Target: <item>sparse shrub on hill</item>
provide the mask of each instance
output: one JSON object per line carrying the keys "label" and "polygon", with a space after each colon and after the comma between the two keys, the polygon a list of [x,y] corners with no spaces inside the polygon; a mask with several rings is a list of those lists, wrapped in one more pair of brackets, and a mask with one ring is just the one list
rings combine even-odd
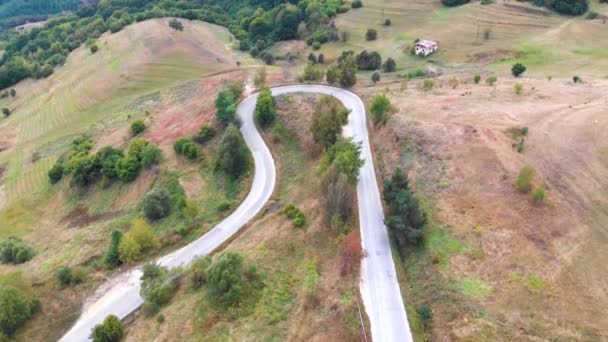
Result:
{"label": "sparse shrub on hill", "polygon": [[97,45],[95,44],[94,44],[90,46],[90,52],[93,54],[97,53],[99,49]]}
{"label": "sparse shrub on hill", "polygon": [[364,161],[361,156],[361,151],[362,147],[361,143],[355,143],[352,139],[340,138],[336,143],[328,148],[325,154],[325,163],[331,167],[335,167],[338,172],[346,175],[350,183],[355,184],[359,176],[360,168],[364,165]]}
{"label": "sparse shrub on hill", "polygon": [[517,63],[513,65],[511,71],[513,75],[513,76],[518,77],[523,73],[526,71],[527,67],[521,63]]}
{"label": "sparse shrub on hill", "polygon": [[143,200],[143,211],[147,218],[151,220],[157,220],[168,216],[171,210],[171,199],[169,191],[163,187],[158,187],[153,189],[147,193]]}
{"label": "sparse shrub on hill", "polygon": [[353,9],[360,8],[363,6],[362,0],[353,0],[351,4],[351,6]]}
{"label": "sparse shrub on hill", "polygon": [[396,63],[394,59],[389,57],[385,62],[383,65],[383,71],[386,72],[394,72],[396,69]]}
{"label": "sparse shrub on hill", "polygon": [[323,67],[319,65],[316,65],[311,62],[309,62],[305,67],[301,76],[300,75],[300,80],[303,81],[318,81],[322,80],[325,73]]}
{"label": "sparse shrub on hill", "polygon": [[381,77],[380,73],[378,71],[374,71],[372,74],[371,79],[374,84],[376,84],[379,80],[380,82]]}
{"label": "sparse shrub on hill", "polygon": [[379,94],[373,97],[370,109],[372,113],[372,118],[375,125],[383,125],[387,122],[389,114],[392,108],[389,98],[383,94]]}
{"label": "sparse shrub on hill", "polygon": [[[144,300],[146,306],[158,309],[169,302],[178,286],[180,279],[177,273],[169,271],[166,267],[151,263],[146,263],[143,268],[143,273],[141,279],[142,283],[140,293]],[[152,310],[149,314],[155,314],[157,310]]]}
{"label": "sparse shrub on hill", "polygon": [[28,261],[34,256],[34,252],[32,248],[20,239],[15,237],[9,237],[0,242],[0,262],[7,264],[19,264],[24,263]]}
{"label": "sparse shrub on hill", "polygon": [[63,176],[64,172],[64,166],[62,162],[56,162],[51,168],[48,172],[48,174],[49,180],[51,184],[55,184],[61,180]]}
{"label": "sparse shrub on hill", "polygon": [[368,41],[372,41],[377,39],[377,30],[369,28],[366,32],[366,40]]}
{"label": "sparse shrub on hill", "polygon": [[192,273],[191,280],[191,284],[193,288],[197,289],[207,283],[208,279],[208,274],[209,268],[212,263],[212,260],[210,256],[206,256],[198,259],[192,264],[191,269]]}
{"label": "sparse shrub on hill", "polygon": [[104,257],[104,262],[110,269],[119,266],[121,262],[120,256],[119,247],[122,237],[122,233],[116,230],[111,233],[111,237],[110,244],[106,253]]}
{"label": "sparse shrub on hill", "polygon": [[101,324],[98,324],[93,327],[91,332],[90,339],[94,342],[116,342],[120,341],[124,334],[122,323],[118,317],[114,315],[108,315]]}
{"label": "sparse shrub on hill", "polygon": [[544,202],[546,197],[546,193],[545,188],[544,186],[538,186],[532,193],[532,197],[534,202],[538,204]]}
{"label": "sparse shrub on hill", "polygon": [[163,155],[162,157],[162,152],[157,146],[152,144],[148,144],[143,150],[141,154],[141,162],[142,166],[146,169],[150,169],[154,165],[158,164],[162,161]]}
{"label": "sparse shrub on hill", "polygon": [[481,78],[481,76],[477,74],[477,75],[474,76],[474,83],[477,84],[480,82]]}
{"label": "sparse shrub on hill", "polygon": [[458,6],[468,3],[471,0],[441,0],[442,4],[445,6],[451,7]]}
{"label": "sparse shrub on hill", "polygon": [[76,285],[84,281],[84,274],[81,269],[73,269],[67,266],[63,266],[65,267],[60,268],[57,274],[57,278],[61,286],[71,286]]}
{"label": "sparse shrub on hill", "polygon": [[292,204],[288,204],[284,209],[283,212],[287,218],[291,220],[293,223],[294,227],[299,228],[303,228],[306,224],[306,218],[304,214],[296,207]]}
{"label": "sparse shrub on hill", "polygon": [[243,257],[239,254],[232,252],[228,252],[219,256],[215,262],[210,267],[208,273],[208,283],[211,290],[209,298],[215,304],[227,308],[235,306],[244,300],[250,300],[250,295],[264,284],[258,279],[260,278],[256,266],[252,264],[246,265]]}
{"label": "sparse shrub on hill", "polygon": [[216,134],[216,130],[213,126],[209,125],[204,125],[198,133],[197,133],[192,137],[193,141],[194,141],[200,144],[203,144],[212,139]]}
{"label": "sparse shrub on hill", "polygon": [[145,130],[146,127],[144,122],[142,121],[144,120],[135,120],[131,125],[131,132],[133,136],[137,135],[141,133]]}
{"label": "sparse shrub on hill", "polygon": [[168,24],[170,28],[176,31],[183,31],[184,29],[183,25],[180,21],[176,19],[171,19]]}
{"label": "sparse shrub on hill", "polygon": [[198,149],[194,143],[191,138],[184,137],[175,141],[174,145],[174,149],[177,154],[182,155],[191,160],[195,160],[198,155]]}
{"label": "sparse shrub on hill", "polygon": [[386,18],[384,21],[384,26],[391,26],[392,23],[390,18]]}
{"label": "sparse shrub on hill", "polygon": [[524,86],[523,84],[518,82],[519,83],[515,83],[514,88],[514,92],[517,94],[521,94],[524,88]]}
{"label": "sparse shrub on hill", "polygon": [[534,178],[535,174],[535,171],[529,166],[524,166],[520,171],[519,175],[518,175],[516,183],[518,190],[524,193],[529,193],[532,189],[532,182]]}
{"label": "sparse shrub on hill", "polygon": [[99,150],[97,154],[98,154],[101,160],[101,172],[103,176],[109,179],[114,179],[118,177],[117,169],[117,165],[118,161],[124,157],[122,150],[116,149],[110,146],[106,146]]}
{"label": "sparse shrub on hill", "polygon": [[422,243],[424,236],[426,221],[426,215],[420,207],[418,200],[411,191],[409,187],[409,180],[406,174],[397,168],[390,180],[384,181],[383,198],[388,207],[388,214],[385,219],[385,223],[395,238],[402,253],[408,246],[417,246]]}
{"label": "sparse shrub on hill", "polygon": [[23,290],[17,288],[9,285],[0,284],[0,333],[10,337],[27,321],[31,318],[34,313],[39,310],[40,302],[36,299],[30,299]]}
{"label": "sparse shrub on hill", "polygon": [[332,85],[337,82],[337,81],[339,77],[339,71],[337,66],[335,65],[331,65],[327,68],[325,77],[328,84]]}
{"label": "sparse shrub on hill", "polygon": [[128,156],[117,161],[116,166],[116,174],[119,179],[124,182],[131,182],[136,179],[138,175],[141,168],[141,163],[136,157]]}
{"label": "sparse shrub on hill", "polygon": [[366,50],[364,50],[356,56],[356,60],[357,66],[359,70],[376,70],[381,68],[382,63],[382,59],[379,53],[374,51],[368,53]]}
{"label": "sparse shrub on hill", "polygon": [[486,82],[489,86],[493,86],[496,83],[497,79],[497,77],[493,75],[489,76],[486,80]]}

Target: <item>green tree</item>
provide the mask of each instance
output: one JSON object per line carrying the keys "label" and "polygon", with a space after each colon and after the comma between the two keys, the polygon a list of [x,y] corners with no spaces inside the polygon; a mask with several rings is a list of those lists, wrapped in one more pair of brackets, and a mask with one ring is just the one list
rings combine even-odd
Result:
{"label": "green tree", "polygon": [[118,161],[124,157],[123,152],[110,146],[106,146],[99,150],[97,153],[100,159],[101,167],[101,174],[109,179],[113,179],[118,177],[117,171],[117,167]]}
{"label": "green tree", "polygon": [[311,127],[311,131],[315,142],[321,145],[326,149],[336,143],[342,133],[342,128],[346,123],[348,118],[349,112],[338,100],[330,96],[323,96],[317,104]]}
{"label": "green tree", "polygon": [[111,239],[110,244],[106,253],[104,257],[104,261],[106,265],[110,268],[114,268],[120,265],[121,261],[120,256],[119,247],[122,237],[122,232],[115,230],[111,234]]}
{"label": "green tree", "polygon": [[129,144],[127,151],[127,156],[130,157],[136,158],[137,160],[141,162],[142,157],[144,149],[149,145],[149,142],[143,138],[139,137],[141,138],[136,138],[132,140]]}
{"label": "green tree", "polygon": [[301,76],[299,77],[303,81],[317,81],[322,80],[324,75],[324,71],[322,67],[317,65],[315,65],[311,62],[309,62],[305,67]]}
{"label": "green tree", "polygon": [[263,127],[268,126],[274,122],[276,114],[275,102],[271,90],[267,87],[263,87],[258,96],[255,109],[255,116],[258,123]]}
{"label": "green tree", "polygon": [[215,101],[216,113],[216,117],[218,121],[224,124],[228,124],[235,121],[236,113],[236,104],[233,92],[227,88],[219,92],[217,97]]}
{"label": "green tree", "polygon": [[517,178],[516,184],[519,191],[526,193],[530,192],[532,189],[532,182],[534,178],[535,174],[535,173],[534,169],[530,166],[525,165],[521,170]]}
{"label": "green tree", "polygon": [[5,117],[7,117],[11,115],[11,110],[8,108],[4,107],[3,109],[2,107],[2,112]]}
{"label": "green tree", "polygon": [[376,71],[372,73],[371,79],[374,84],[376,84],[379,80],[380,82],[381,77],[380,73],[377,71]]}
{"label": "green tree", "polygon": [[517,63],[513,65],[511,71],[513,75],[513,76],[518,77],[523,73],[526,71],[527,67],[521,63]]}
{"label": "green tree", "polygon": [[396,63],[394,59],[389,57],[385,62],[383,65],[383,68],[384,72],[394,72],[396,69]]}
{"label": "green tree", "polygon": [[139,173],[141,166],[141,162],[135,157],[128,156],[120,159],[116,162],[116,174],[119,179],[124,182],[130,182],[136,179]]}
{"label": "green tree", "polygon": [[16,331],[20,327],[28,320],[29,320],[32,314],[32,303],[26,296],[23,291],[8,285],[0,285],[0,331],[8,336],[12,336]]}
{"label": "green tree", "polygon": [[543,186],[539,186],[533,191],[532,196],[532,197],[535,203],[542,203],[545,201],[546,195],[545,187]]}
{"label": "green tree", "polygon": [[162,187],[156,187],[146,194],[143,200],[143,211],[146,217],[151,220],[157,220],[168,216],[171,210],[171,196],[169,192],[166,188]]}
{"label": "green tree", "polygon": [[231,178],[236,179],[248,172],[251,164],[251,158],[250,153],[240,132],[237,127],[232,124],[230,124],[226,130],[220,142],[216,157],[215,167],[216,172],[221,172],[230,176]]}
{"label": "green tree", "polygon": [[290,4],[283,4],[276,10],[276,14],[274,19],[275,33],[278,39],[283,40],[287,40],[296,38],[298,26],[300,22],[299,12],[298,8],[294,5]]}
{"label": "green tree", "polygon": [[204,125],[199,132],[192,137],[193,141],[194,141],[200,144],[203,144],[212,139],[216,134],[216,129],[212,126],[208,125]]}
{"label": "green tree", "polygon": [[131,132],[133,136],[137,135],[141,133],[145,130],[146,127],[144,121],[142,120],[135,120],[131,125]]}
{"label": "green tree", "polygon": [[158,308],[163,305],[169,302],[176,288],[176,284],[173,278],[175,275],[170,273],[167,268],[151,263],[146,263],[143,268],[143,273],[141,278],[142,284],[140,292],[146,303],[150,304],[154,307]]}
{"label": "green tree", "polygon": [[368,41],[372,41],[377,39],[377,30],[369,28],[366,32],[366,40]]}
{"label": "green tree", "polygon": [[354,55],[350,55],[346,56],[343,60],[338,63],[339,75],[339,82],[342,86],[347,87],[351,87],[355,85],[357,81],[357,73],[358,67]]}
{"label": "green tree", "polygon": [[335,167],[338,172],[344,174],[352,184],[356,183],[359,174],[360,168],[364,165],[364,161],[361,157],[361,150],[362,148],[361,143],[354,143],[351,139],[341,138],[327,150],[326,157],[329,165]]}
{"label": "green tree", "polygon": [[372,113],[372,118],[375,125],[385,124],[388,119],[388,115],[392,107],[390,101],[386,95],[382,94],[377,94],[372,100],[371,107],[370,109]]}
{"label": "green tree", "polygon": [[426,216],[420,207],[418,199],[414,196],[409,187],[409,178],[399,169],[397,169],[390,180],[385,181],[384,186],[383,197],[389,208],[388,213],[385,219],[385,223],[395,238],[401,250],[404,251],[408,245],[418,246],[423,240],[426,221]]}
{"label": "green tree", "polygon": [[137,218],[132,221],[128,234],[133,237],[140,247],[142,251],[154,248],[158,248],[160,245],[159,239],[155,235],[153,231],[151,226],[142,218]]}
{"label": "green tree", "polygon": [[101,324],[99,324],[93,327],[90,337],[94,342],[118,342],[123,337],[124,333],[122,324],[120,320],[117,316],[113,315],[108,315]]}

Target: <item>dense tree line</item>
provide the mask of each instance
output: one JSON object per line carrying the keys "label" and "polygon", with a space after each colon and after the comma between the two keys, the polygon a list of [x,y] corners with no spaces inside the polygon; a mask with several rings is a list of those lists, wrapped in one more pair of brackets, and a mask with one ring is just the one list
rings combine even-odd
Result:
{"label": "dense tree line", "polygon": [[[588,0],[527,0],[538,6],[543,6],[562,14],[573,15],[581,15],[587,12],[589,6],[588,4]],[[455,6],[459,6],[470,2],[470,0],[441,0],[443,5],[451,7]]]}
{"label": "dense tree line", "polygon": [[48,15],[57,14],[66,11],[75,11],[83,5],[82,1],[78,0],[30,0],[26,1],[20,0],[2,0],[0,3],[0,28],[10,28],[30,22],[42,21],[47,19]]}
{"label": "dense tree line", "polygon": [[265,50],[276,41],[303,37],[310,44],[315,46],[338,38],[337,31],[331,20],[336,14],[347,11],[348,7],[343,5],[343,0],[293,0],[286,3],[282,1],[250,0],[185,0],[181,1],[159,0],[104,0],[81,8],[72,14],[50,20],[45,26],[10,38],[0,61],[0,89],[13,85],[28,77],[43,78],[52,74],[55,67],[63,64],[69,53],[88,40],[97,38],[106,31],[117,32],[129,24],[152,18],[167,17],[177,17],[200,20],[228,27],[240,42],[238,47],[244,51],[250,51],[253,56],[272,56]]}

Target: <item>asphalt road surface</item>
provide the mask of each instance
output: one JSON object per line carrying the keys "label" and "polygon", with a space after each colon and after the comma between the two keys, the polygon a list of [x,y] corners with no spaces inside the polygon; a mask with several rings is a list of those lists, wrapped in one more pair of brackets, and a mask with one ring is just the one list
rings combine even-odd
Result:
{"label": "asphalt road surface", "polygon": [[[400,291],[386,228],[383,222],[384,216],[374,170],[366,123],[364,104],[358,96],[347,90],[321,85],[293,85],[273,88],[273,95],[292,93],[320,93],[334,96],[342,102],[351,112],[348,123],[344,130],[344,135],[362,143],[362,153],[365,163],[361,170],[357,186],[358,202],[362,241],[366,256],[363,260],[360,287],[366,311],[370,320],[373,341],[413,341]],[[156,261],[163,266],[169,267],[186,266],[199,257],[211,253],[257,215],[272,195],[276,178],[274,161],[270,152],[255,126],[253,116],[257,94],[248,97],[239,104],[238,113],[243,123],[241,130],[247,144],[252,152],[255,164],[254,177],[251,190],[241,205],[229,216],[206,234],[190,244]],[[101,286],[85,304],[80,317],[68,332],[62,337],[61,341],[88,341],[93,326],[102,322],[107,315],[113,314],[122,319],[138,308],[144,302],[139,293],[140,287],[141,268],[135,268],[113,278]]]}

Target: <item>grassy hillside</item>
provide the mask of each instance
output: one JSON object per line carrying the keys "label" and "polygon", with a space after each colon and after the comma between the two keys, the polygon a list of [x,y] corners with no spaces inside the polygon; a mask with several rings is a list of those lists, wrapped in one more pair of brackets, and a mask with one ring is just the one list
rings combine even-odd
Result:
{"label": "grassy hillside", "polygon": [[[340,54],[342,50],[351,49],[358,51],[365,49],[379,51],[384,59],[391,57],[395,59],[399,70],[409,71],[429,65],[447,72],[465,73],[481,68],[502,73],[508,73],[513,62],[520,61],[529,66],[529,74],[538,77],[556,76],[571,77],[575,74],[604,77],[608,68],[606,53],[608,39],[602,19],[590,20],[580,17],[568,17],[522,2],[498,0],[487,6],[475,1],[459,7],[449,8],[434,0],[408,1],[386,0],[365,0],[363,7],[338,16],[336,23],[338,29],[349,33],[348,41],[325,44],[320,51],[331,58]],[[439,43],[439,52],[426,58],[410,56],[409,49],[417,38],[434,40]],[[378,40],[369,42],[365,41],[365,32],[369,27],[378,30]],[[594,0],[590,3],[594,10],[604,15],[608,14],[608,7]],[[391,26],[381,25],[387,17],[391,20]]]}
{"label": "grassy hillside", "polygon": [[[183,21],[184,32],[176,32],[168,28],[168,19],[156,19],[133,25],[116,34],[106,34],[97,41],[100,50],[94,55],[84,46],[71,54],[65,65],[48,79],[23,82],[16,87],[17,96],[2,99],[0,106],[12,108],[14,114],[0,121],[0,195],[0,237],[19,236],[34,248],[36,255],[32,261],[18,266],[0,265],[0,279],[16,272],[22,273],[27,282],[35,282],[44,309],[23,332],[23,338],[29,340],[55,339],[76,317],[81,300],[107,275],[93,263],[106,251],[112,229],[126,230],[132,218],[138,215],[141,198],[157,181],[176,179],[186,191],[188,198],[199,205],[200,218],[190,238],[199,235],[227,214],[226,210],[237,204],[247,187],[246,183],[230,191],[211,174],[214,147],[204,150],[201,164],[192,164],[176,158],[172,146],[174,139],[196,133],[204,123],[212,121],[214,116],[213,102],[226,74],[232,79],[243,79],[243,72],[231,73],[236,64],[229,47],[230,34],[224,28],[200,22]],[[113,184],[108,188],[99,183],[84,191],[70,186],[68,181],[55,185],[49,185],[47,172],[57,158],[68,149],[75,136],[85,133],[92,138],[94,150],[106,145],[123,148],[130,139],[129,124],[136,119],[143,119],[148,127],[143,137],[160,146],[166,158],[157,170],[143,172],[135,182],[126,184]],[[56,271],[63,265],[88,267],[93,271],[85,284],[76,289],[58,290],[55,278]],[[182,240],[177,233],[185,223],[170,218],[155,225],[154,230],[165,239],[161,243],[168,247]],[[169,174],[162,170],[179,170]],[[46,329],[39,330],[42,320]]]}

